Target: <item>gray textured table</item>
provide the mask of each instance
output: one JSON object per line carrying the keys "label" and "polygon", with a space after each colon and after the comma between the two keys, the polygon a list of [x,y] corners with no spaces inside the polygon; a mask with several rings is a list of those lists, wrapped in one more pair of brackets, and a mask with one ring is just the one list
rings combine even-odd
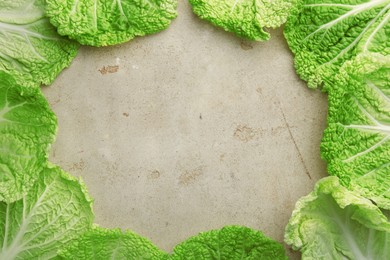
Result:
{"label": "gray textured table", "polygon": [[[168,30],[158,34],[137,39],[119,46],[100,48],[83,47],[70,68],[63,72],[53,85],[43,89],[59,119],[59,134],[51,154],[51,160],[76,176],[82,176],[95,200],[96,222],[106,227],[118,227],[132,230],[151,239],[160,248],[170,251],[175,244],[199,232],[232,224],[239,224],[262,230],[267,235],[279,241],[283,240],[284,229],[297,199],[311,191],[315,182],[326,175],[324,162],[320,159],[319,146],[326,119],[326,95],[317,90],[309,90],[294,72],[292,57],[280,30],[271,31],[272,39],[264,43],[245,41],[212,26],[193,15],[187,2],[179,2],[179,16]],[[295,259],[299,254],[288,253]]]}

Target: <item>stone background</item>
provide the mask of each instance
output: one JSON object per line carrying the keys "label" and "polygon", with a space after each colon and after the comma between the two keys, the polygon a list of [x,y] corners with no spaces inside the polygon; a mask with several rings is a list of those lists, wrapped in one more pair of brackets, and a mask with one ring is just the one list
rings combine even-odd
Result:
{"label": "stone background", "polygon": [[[280,30],[270,30],[272,40],[262,43],[242,40],[197,18],[186,1],[180,1],[178,17],[166,31],[150,36],[135,39],[125,44],[102,48],[82,47],[71,67],[63,72],[52,86],[43,89],[59,119],[58,138],[52,149],[51,160],[72,174],[83,178],[95,202],[96,222],[106,227],[118,227],[132,230],[150,239],[163,250],[171,251],[174,245],[199,232],[234,224],[244,225],[261,230],[267,235],[282,242],[285,227],[297,200],[311,191],[315,182],[326,175],[326,167],[319,154],[319,144],[326,123],[327,97],[318,90],[310,90],[295,74],[292,57]],[[289,256],[297,260],[300,255],[288,250]]]}

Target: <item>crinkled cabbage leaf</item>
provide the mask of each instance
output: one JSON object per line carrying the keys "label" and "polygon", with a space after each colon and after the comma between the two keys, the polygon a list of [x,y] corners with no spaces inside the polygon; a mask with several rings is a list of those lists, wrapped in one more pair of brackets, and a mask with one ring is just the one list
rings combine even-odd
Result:
{"label": "crinkled cabbage leaf", "polygon": [[390,56],[386,57],[379,55],[360,55],[353,61],[346,63],[340,73],[333,88],[329,90],[329,101],[328,126],[325,131],[321,146],[322,157],[328,162],[328,170],[330,174],[339,176],[341,183],[375,202],[380,207],[390,209]]}
{"label": "crinkled cabbage leaf", "polygon": [[360,53],[390,55],[390,49],[389,33],[390,27],[390,0],[357,0],[353,1],[347,0],[300,0],[298,5],[293,9],[292,13],[287,22],[285,29],[285,36],[291,49],[295,55],[295,65],[297,73],[308,82],[309,87],[316,87],[325,83],[325,88],[330,87],[333,81],[333,77],[338,71],[344,62],[351,59]]}
{"label": "crinkled cabbage leaf", "polygon": [[228,226],[218,230],[213,230],[201,233],[181,243],[174,248],[171,259],[177,260],[182,259],[251,259],[255,260],[260,259],[268,260],[287,259],[285,251],[282,245],[267,237],[260,232],[246,227],[236,226]]}
{"label": "crinkled cabbage leaf", "polygon": [[285,22],[292,7],[297,0],[278,0],[274,1],[266,0],[210,0],[190,0],[194,13],[198,15],[201,18],[210,21],[211,23],[237,35],[248,39],[261,41],[268,40],[270,37],[269,33],[264,29],[265,27],[272,28],[278,27]]}
{"label": "crinkled cabbage leaf", "polygon": [[13,76],[20,85],[37,87],[42,84],[50,84],[63,69],[68,66],[76,55],[79,45],[76,43],[58,35],[55,28],[50,24],[49,19],[45,17],[45,0],[2,0],[0,3],[0,70],[5,71]]}
{"label": "crinkled cabbage leaf", "polygon": [[390,252],[390,224],[387,218],[372,202],[356,193],[350,191],[340,184],[337,177],[333,176],[322,179],[317,183],[313,192],[298,201],[286,228],[285,235],[285,240],[287,244],[292,245],[295,250],[301,250],[302,254],[302,259],[370,259],[383,260],[388,259]]}
{"label": "crinkled cabbage leaf", "polygon": [[118,229],[106,229],[99,227],[95,227],[73,241],[63,249],[59,251],[59,256],[63,259],[103,260],[110,259],[120,260],[131,259],[138,259],[159,260],[168,258],[168,254],[163,252],[146,239],[132,232],[128,231],[124,232]]}
{"label": "crinkled cabbage leaf", "polygon": [[50,108],[45,98],[41,93],[40,88],[31,88],[18,85],[12,77],[5,73],[0,71],[0,174],[0,201],[4,200],[10,202],[21,198],[35,180],[46,165],[49,147],[54,140],[57,128],[57,120],[55,115]]}
{"label": "crinkled cabbage leaf", "polygon": [[86,191],[85,185],[56,167],[52,166],[43,171],[28,193],[21,199],[12,203],[0,202],[0,259],[8,260],[17,259],[50,259],[56,256],[59,249],[64,247],[70,240],[80,235],[91,228],[93,220],[92,202]]}
{"label": "crinkled cabbage leaf", "polygon": [[62,35],[66,35],[82,44],[96,46],[102,46],[118,44],[125,42],[137,36],[143,36],[147,34],[152,34],[167,28],[172,20],[177,16],[177,0],[133,0],[131,1],[117,0],[108,1],[104,0],[46,0],[47,4],[47,14],[50,18],[50,22],[58,28],[58,32]]}

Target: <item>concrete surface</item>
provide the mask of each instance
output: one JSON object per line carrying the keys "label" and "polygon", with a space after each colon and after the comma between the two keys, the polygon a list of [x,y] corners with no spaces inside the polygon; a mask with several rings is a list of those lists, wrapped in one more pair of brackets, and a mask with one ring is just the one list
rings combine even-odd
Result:
{"label": "concrete surface", "polygon": [[[245,41],[212,26],[193,15],[187,2],[180,1],[179,16],[168,30],[158,34],[137,39],[119,46],[100,48],[83,47],[70,68],[62,73],[53,85],[43,90],[59,119],[59,132],[50,159],[71,173],[84,179],[95,202],[96,222],[106,227],[118,227],[132,230],[151,239],[159,247],[168,251],[179,242],[200,232],[232,224],[244,225],[261,230],[267,235],[282,242],[284,229],[297,199],[311,191],[315,182],[326,175],[324,162],[320,159],[319,145],[326,118],[326,96],[318,90],[309,90],[294,72],[292,57],[280,30],[271,31],[272,38],[269,42],[261,43]],[[298,259],[299,255],[288,250],[291,258]]]}

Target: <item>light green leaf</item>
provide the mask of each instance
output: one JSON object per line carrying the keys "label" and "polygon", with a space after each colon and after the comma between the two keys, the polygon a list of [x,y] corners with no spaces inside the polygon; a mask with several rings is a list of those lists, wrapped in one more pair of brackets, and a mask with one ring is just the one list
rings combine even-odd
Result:
{"label": "light green leaf", "polygon": [[348,190],[340,184],[337,177],[332,176],[320,180],[316,185],[314,191],[307,196],[302,198],[298,201],[286,228],[285,237],[286,244],[292,245],[295,250],[301,250],[302,254],[302,259],[332,259],[336,260],[341,259],[361,260],[365,259],[386,260],[390,254],[390,224],[387,219],[377,207],[368,200],[362,197],[357,193]]}
{"label": "light green leaf", "polygon": [[167,259],[168,255],[160,250],[148,240],[132,232],[128,231],[124,232],[118,229],[107,229],[96,227],[84,233],[81,237],[76,239],[59,252],[60,259],[72,259],[76,260],[80,259],[87,260],[103,260],[110,259],[114,260],[137,259],[150,260],[157,259],[155,260]]}
{"label": "light green leaf", "polygon": [[[360,53],[390,55],[390,49],[389,33],[390,27],[390,0],[358,0],[354,1],[348,0],[300,0],[287,22],[285,30],[285,36],[291,49],[295,55],[295,65],[297,72],[304,80],[308,81],[309,87],[316,87],[324,83],[333,83],[333,77],[338,71],[344,62],[351,59]],[[325,87],[331,87],[326,84]]]}
{"label": "light green leaf", "polygon": [[47,4],[47,14],[50,18],[50,22],[58,28],[58,32],[62,35],[66,35],[86,45],[99,46],[111,45],[125,42],[137,36],[141,36],[158,32],[168,27],[170,23],[177,15],[176,9],[177,5],[177,0],[135,0],[131,1],[115,0],[110,1],[102,0],[46,0]]}
{"label": "light green leaf", "polygon": [[377,203],[379,207],[390,209],[390,57],[367,55],[360,55],[354,60],[346,63],[339,75],[333,88],[329,90],[329,102],[328,127],[325,131],[321,146],[322,157],[328,162],[328,170],[330,174],[339,176],[341,183]]}
{"label": "light green leaf", "polygon": [[175,247],[171,259],[175,260],[184,259],[237,259],[258,260],[256,259],[270,260],[287,259],[283,246],[259,232],[246,227],[236,226],[228,226],[218,230],[213,230],[199,234],[181,243]]}
{"label": "light green leaf", "polygon": [[190,0],[194,13],[198,15],[201,18],[209,21],[215,25],[221,27],[227,31],[235,33],[239,36],[253,40],[263,41],[264,40],[269,40],[270,34],[263,28],[268,27],[274,28],[278,27],[285,22],[292,6],[295,4],[296,0],[254,0]]}
{"label": "light green leaf", "polygon": [[68,66],[77,53],[78,45],[58,35],[56,30],[45,16],[44,11],[44,0],[2,0],[0,3],[0,70],[5,71],[13,76],[19,84],[26,86],[38,86],[41,84],[50,84],[63,69]]}
{"label": "light green leaf", "polygon": [[52,142],[54,141],[57,128],[57,122],[56,117],[49,107],[48,103],[39,88],[29,88],[23,87],[15,83],[14,79],[5,73],[0,71],[0,141],[1,145],[0,150],[0,201],[3,200],[10,202],[20,199],[23,195],[33,183],[46,164],[48,150]]}
{"label": "light green leaf", "polygon": [[0,202],[0,246],[1,250],[0,255],[0,260],[27,259],[49,259],[56,256],[58,250],[73,238],[77,237],[91,227],[93,221],[92,202],[86,192],[85,185],[56,167],[51,167],[42,172],[38,179],[30,190],[21,200],[11,203]]}

